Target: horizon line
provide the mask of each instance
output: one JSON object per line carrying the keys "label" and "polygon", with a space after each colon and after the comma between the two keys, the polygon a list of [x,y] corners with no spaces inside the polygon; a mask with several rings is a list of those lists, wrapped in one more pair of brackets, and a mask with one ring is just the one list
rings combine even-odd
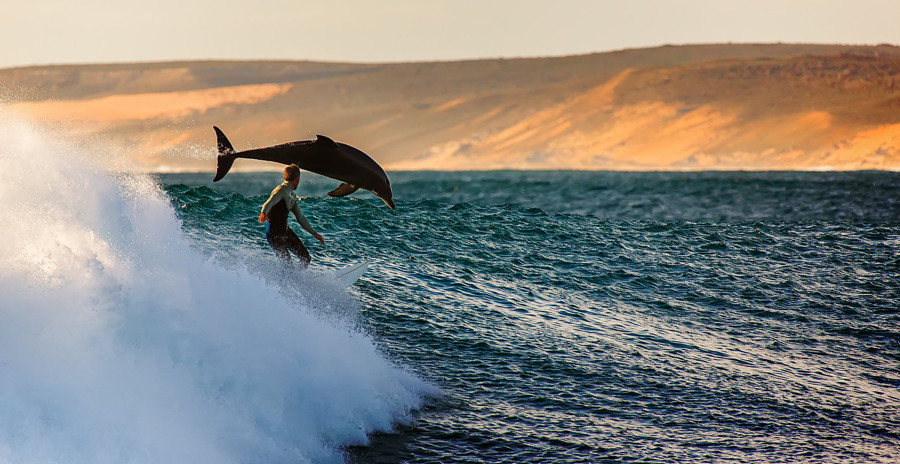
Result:
{"label": "horizon line", "polygon": [[730,42],[701,42],[665,43],[656,45],[628,47],[614,49],[553,55],[518,55],[454,58],[385,60],[381,61],[355,60],[336,60],[300,58],[223,58],[166,59],[140,60],[131,61],[127,60],[116,61],[52,62],[25,64],[0,67],[0,71],[19,69],[58,67],[141,65],[190,63],[246,63],[255,62],[278,63],[310,63],[333,64],[366,65],[407,64],[452,63],[488,61],[546,59],[563,58],[608,54],[632,51],[649,50],[671,47],[737,46],[807,46],[872,48],[885,47],[900,48],[900,45],[886,42],[878,43],[797,42]]}

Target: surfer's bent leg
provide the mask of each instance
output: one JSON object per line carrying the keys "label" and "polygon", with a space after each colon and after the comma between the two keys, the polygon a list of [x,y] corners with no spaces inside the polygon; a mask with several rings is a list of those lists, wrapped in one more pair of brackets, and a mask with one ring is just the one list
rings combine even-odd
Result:
{"label": "surfer's bent leg", "polygon": [[266,236],[269,243],[278,257],[286,261],[290,261],[291,252],[300,259],[300,265],[304,268],[308,266],[311,260],[311,256],[302,242],[289,227],[284,234],[277,234],[267,233]]}
{"label": "surfer's bent leg", "polygon": [[290,255],[287,248],[286,244],[285,235],[268,233],[267,232],[266,237],[268,242],[277,256],[281,259],[285,261],[290,261]]}
{"label": "surfer's bent leg", "polygon": [[288,250],[300,258],[301,264],[303,267],[307,267],[311,260],[311,256],[301,240],[299,238],[289,227],[285,236],[285,245],[287,250]]}

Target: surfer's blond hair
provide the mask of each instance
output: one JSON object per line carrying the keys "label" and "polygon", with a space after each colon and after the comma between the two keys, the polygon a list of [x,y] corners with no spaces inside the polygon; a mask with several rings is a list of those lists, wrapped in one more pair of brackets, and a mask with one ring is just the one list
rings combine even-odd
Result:
{"label": "surfer's blond hair", "polygon": [[300,174],[300,170],[299,166],[295,164],[292,164],[284,168],[283,177],[285,181],[293,181],[299,178]]}

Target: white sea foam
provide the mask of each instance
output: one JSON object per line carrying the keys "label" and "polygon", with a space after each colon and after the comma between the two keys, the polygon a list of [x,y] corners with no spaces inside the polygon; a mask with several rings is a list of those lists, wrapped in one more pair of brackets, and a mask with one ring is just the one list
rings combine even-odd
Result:
{"label": "white sea foam", "polygon": [[111,174],[78,151],[3,113],[0,107],[0,308],[0,463],[145,463],[340,462],[340,445],[364,443],[368,432],[389,429],[420,405],[428,386],[384,357],[367,336],[320,318],[310,306],[316,288],[303,304],[292,303],[253,272],[218,266],[188,246],[169,204],[148,178]]}

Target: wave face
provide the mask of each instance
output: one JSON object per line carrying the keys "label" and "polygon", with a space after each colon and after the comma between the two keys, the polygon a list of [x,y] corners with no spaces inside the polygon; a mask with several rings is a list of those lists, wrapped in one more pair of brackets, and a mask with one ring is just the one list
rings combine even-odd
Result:
{"label": "wave face", "polygon": [[215,256],[191,247],[167,197],[148,176],[113,174],[90,161],[94,158],[25,124],[0,114],[0,213],[4,219],[0,234],[0,463],[146,463],[341,462],[346,458],[342,446],[366,443],[372,431],[389,431],[399,422],[404,423],[434,389],[386,358],[354,321],[359,303],[326,283],[269,270],[271,262],[256,264],[235,257],[241,253]]}

